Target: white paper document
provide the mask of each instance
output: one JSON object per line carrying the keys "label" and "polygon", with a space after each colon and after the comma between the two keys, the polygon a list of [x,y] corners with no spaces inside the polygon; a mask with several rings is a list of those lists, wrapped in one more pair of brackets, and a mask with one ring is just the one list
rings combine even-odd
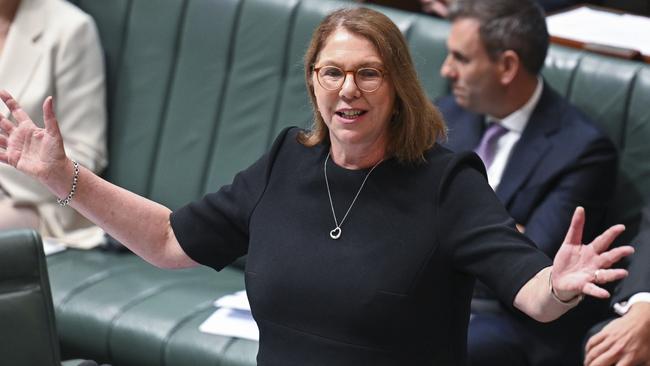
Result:
{"label": "white paper document", "polygon": [[234,309],[242,310],[250,312],[251,311],[245,289],[230,295],[223,296],[215,301],[214,304],[217,307],[229,308]]}
{"label": "white paper document", "polygon": [[650,17],[616,13],[583,6],[547,17],[547,25],[550,35],[582,42],[616,47],[639,51],[645,55],[650,55]]}
{"label": "white paper document", "polygon": [[207,333],[253,340],[259,341],[259,331],[257,325],[252,316],[249,303],[245,291],[242,290],[233,294],[224,296],[216,300],[214,304],[219,308],[198,327],[200,331]]}
{"label": "white paper document", "polygon": [[42,241],[45,255],[47,256],[53,254],[60,252],[66,249],[66,246],[58,241],[50,238],[43,238]]}

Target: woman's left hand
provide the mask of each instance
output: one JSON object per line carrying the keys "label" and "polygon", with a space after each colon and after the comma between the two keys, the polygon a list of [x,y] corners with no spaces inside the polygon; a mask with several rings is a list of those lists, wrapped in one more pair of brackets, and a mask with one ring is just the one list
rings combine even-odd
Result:
{"label": "woman's left hand", "polygon": [[600,285],[621,279],[627,276],[627,271],[623,269],[610,269],[611,266],[622,258],[633,253],[635,248],[629,246],[622,246],[609,250],[608,249],[611,244],[626,228],[622,225],[612,226],[587,245],[582,245],[582,235],[585,219],[585,213],[583,207],[578,207],[574,213],[571,224],[564,241],[555,257],[552,269],[552,284],[555,295],[564,301],[568,301],[582,294],[600,298],[609,298],[609,292],[598,285]]}

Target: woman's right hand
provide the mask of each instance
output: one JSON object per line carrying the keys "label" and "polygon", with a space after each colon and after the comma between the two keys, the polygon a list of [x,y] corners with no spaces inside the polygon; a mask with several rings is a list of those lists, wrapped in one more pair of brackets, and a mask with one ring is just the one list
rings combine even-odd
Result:
{"label": "woman's right hand", "polygon": [[48,97],[43,103],[44,121],[45,128],[38,127],[10,94],[4,90],[0,90],[0,97],[7,106],[17,123],[11,121],[3,116],[0,120],[0,162],[13,166],[22,172],[37,179],[47,186],[57,186],[56,181],[65,180],[68,186],[70,164],[65,152],[62,137],[54,114],[52,97]]}

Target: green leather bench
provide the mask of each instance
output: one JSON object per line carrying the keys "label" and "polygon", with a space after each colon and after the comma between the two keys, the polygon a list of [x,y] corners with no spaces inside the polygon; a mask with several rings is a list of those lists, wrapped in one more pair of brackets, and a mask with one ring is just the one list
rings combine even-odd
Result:
{"label": "green leather bench", "polygon": [[[309,126],[311,114],[303,80],[302,56],[314,27],[328,11],[351,3],[317,0],[80,0],[75,2],[96,19],[106,53],[110,123],[110,165],[105,175],[108,180],[174,208],[228,183],[235,173],[263,154],[279,130],[288,125]],[[200,333],[197,326],[213,311],[212,300],[245,287],[241,269],[233,265],[219,273],[205,268],[172,271],[156,269],[131,254],[69,250],[47,258],[59,336],[65,358],[88,358],[118,366],[255,365],[256,342]],[[554,46],[548,57],[543,76],[607,131],[621,151],[617,193],[611,205],[611,222],[634,223],[641,205],[650,200],[650,66]],[[449,86],[437,73],[446,53],[445,38],[450,25],[432,17],[382,8],[403,30],[412,49],[420,78],[432,98],[447,92]]]}

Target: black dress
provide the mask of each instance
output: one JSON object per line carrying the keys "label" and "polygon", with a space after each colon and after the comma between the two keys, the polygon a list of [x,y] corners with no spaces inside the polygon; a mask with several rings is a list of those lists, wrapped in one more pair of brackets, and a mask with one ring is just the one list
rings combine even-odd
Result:
{"label": "black dress", "polygon": [[[520,287],[551,261],[514,229],[514,223],[487,184],[480,159],[473,154],[454,154],[437,145],[426,153],[426,163],[415,165],[399,164],[395,158],[384,161],[372,172],[342,227],[342,236],[336,241],[328,233],[335,227],[324,178],[323,166],[329,146],[305,147],[296,141],[298,128],[283,131],[268,154],[236,176],[232,184],[174,212],[171,217],[173,230],[186,253],[196,261],[219,270],[246,253],[246,286],[253,313],[260,330],[258,365],[298,366],[315,365],[461,365],[465,363],[467,326],[473,285],[476,276],[493,289],[505,304],[511,304]],[[328,177],[338,219],[343,217],[368,170],[346,170],[329,159]]]}

